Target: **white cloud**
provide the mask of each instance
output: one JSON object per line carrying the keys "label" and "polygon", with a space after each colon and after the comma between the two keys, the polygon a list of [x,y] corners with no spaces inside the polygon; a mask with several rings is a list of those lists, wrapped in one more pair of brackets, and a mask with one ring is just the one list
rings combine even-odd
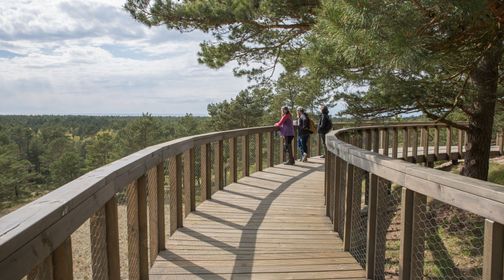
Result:
{"label": "white cloud", "polygon": [[182,34],[162,27],[149,29],[134,21],[122,8],[123,1],[97,0],[92,1],[76,0],[56,0],[48,1],[34,0],[30,1],[6,1],[0,10],[0,102],[0,113],[29,114],[84,114],[88,113],[99,114],[119,113],[132,114],[146,112],[169,114],[182,114],[186,112],[205,115],[207,103],[232,97],[247,85],[245,80],[233,78],[230,67],[216,71],[197,64],[196,57],[199,42],[206,37],[202,33]]}

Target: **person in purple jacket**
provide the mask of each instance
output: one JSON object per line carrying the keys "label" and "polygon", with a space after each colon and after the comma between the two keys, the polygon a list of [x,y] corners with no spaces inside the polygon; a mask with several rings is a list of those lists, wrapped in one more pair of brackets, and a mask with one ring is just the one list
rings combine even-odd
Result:
{"label": "person in purple jacket", "polygon": [[284,150],[288,160],[283,164],[290,165],[295,165],[294,156],[292,150],[292,143],[294,136],[294,129],[292,117],[288,107],[285,106],[281,108],[281,113],[282,117],[281,117],[280,121],[274,124],[275,126],[280,128],[280,134],[284,139]]}

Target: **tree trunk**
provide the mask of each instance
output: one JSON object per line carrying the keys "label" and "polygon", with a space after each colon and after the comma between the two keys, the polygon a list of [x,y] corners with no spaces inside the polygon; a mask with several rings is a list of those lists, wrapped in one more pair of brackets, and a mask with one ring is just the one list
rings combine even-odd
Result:
{"label": "tree trunk", "polygon": [[467,133],[466,151],[464,156],[465,164],[462,171],[462,175],[487,181],[488,175],[492,130],[494,121],[495,109],[497,96],[498,72],[498,66],[500,62],[502,54],[502,43],[498,43],[486,53],[470,75],[477,92],[474,107],[474,112],[469,120],[469,127]]}

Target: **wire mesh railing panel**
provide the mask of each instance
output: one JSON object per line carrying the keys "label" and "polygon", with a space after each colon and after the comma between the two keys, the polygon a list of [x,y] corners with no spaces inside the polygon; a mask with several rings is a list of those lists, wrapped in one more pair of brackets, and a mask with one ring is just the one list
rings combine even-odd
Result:
{"label": "wire mesh railing panel", "polygon": [[281,137],[279,133],[275,131],[274,136],[274,164],[276,165],[281,163],[281,155],[283,151],[283,146],[281,146]]}
{"label": "wire mesh railing panel", "polygon": [[148,228],[147,226],[149,240],[148,241],[149,263],[152,263],[155,259],[157,255],[157,248],[151,248],[155,246],[157,247],[158,233],[157,226],[158,228],[158,220],[157,183],[157,166],[147,171],[146,175],[147,179],[147,194],[148,224]]}
{"label": "wire mesh railing panel", "polygon": [[102,208],[96,212],[90,219],[91,255],[92,253],[92,279],[108,279],[108,267],[107,254],[106,231],[106,223],[105,208]]}
{"label": "wire mesh railing panel", "polygon": [[377,218],[376,249],[375,274],[375,279],[398,279],[399,275],[399,260],[401,220],[400,214],[401,198],[401,191],[402,187],[391,183],[388,181],[380,178],[378,182],[377,197],[378,197]]}
{"label": "wire mesh railing panel", "polygon": [[242,137],[237,137],[237,147],[236,151],[237,159],[237,179],[239,179],[243,177],[243,171],[244,173],[243,166],[243,142],[243,138],[246,136],[240,136]]}
{"label": "wire mesh railing panel", "polygon": [[91,251],[91,238],[90,223],[90,219],[87,219],[71,236],[72,241],[73,274],[75,279],[84,279],[82,280],[92,279]]}
{"label": "wire mesh railing panel", "polygon": [[51,279],[53,278],[52,271],[52,257],[50,256],[48,257],[47,257],[40,263],[33,268],[28,275],[20,279],[25,280],[32,280],[47,279]]}
{"label": "wire mesh railing panel", "polygon": [[365,204],[365,184],[364,180],[367,174],[366,172],[358,168],[354,168],[354,174],[353,178],[354,182],[353,186],[352,205],[351,214],[352,218],[351,223],[350,252],[361,266],[365,269],[366,261],[367,232],[367,218],[368,214],[367,207]]}
{"label": "wire mesh railing panel", "polygon": [[231,176],[230,155],[230,149],[229,140],[224,140],[226,141],[223,141],[223,173],[224,187],[232,182]]}
{"label": "wire mesh railing panel", "polygon": [[255,154],[256,146],[256,139],[255,135],[250,135],[249,138],[249,174],[250,174],[256,171],[256,164],[255,160],[256,156]]}
{"label": "wire mesh railing panel", "polygon": [[211,192],[212,194],[218,191],[218,187],[216,183],[216,175],[218,171],[217,172],[216,163],[217,158],[216,152],[218,149],[217,147],[218,143],[213,141],[210,145],[210,170],[211,178],[210,176]]}
{"label": "wire mesh railing panel", "polygon": [[117,203],[118,224],[119,244],[120,270],[121,275],[121,279],[128,279],[129,277],[128,249],[128,232],[127,209],[127,197],[129,185],[120,192],[115,195]]}
{"label": "wire mesh railing panel", "polygon": [[[194,147],[194,168],[195,188],[195,201],[197,207],[201,202],[201,148],[199,145],[198,147]],[[166,199],[166,194],[165,197]]]}
{"label": "wire mesh railing panel", "polygon": [[342,240],[344,238],[344,234],[345,214],[345,208],[346,178],[347,164],[342,161],[341,171],[341,175],[339,179],[340,186],[338,191],[339,193],[339,201],[337,202],[338,208],[339,206],[338,213],[339,217],[338,218],[338,223],[339,235]]}
{"label": "wire mesh railing panel", "polygon": [[126,223],[128,251],[127,255],[128,257],[128,279],[139,279],[139,245],[137,241],[139,240],[138,207],[138,198],[137,185],[136,181],[129,184],[126,190],[126,207],[127,223]]}
{"label": "wire mesh railing panel", "polygon": [[262,136],[262,142],[260,146],[261,148],[262,160],[262,164],[263,168],[269,167],[268,166],[268,162],[269,164],[268,158],[269,152],[268,154],[268,149],[269,133],[263,133]]}
{"label": "wire mesh railing panel", "polygon": [[414,210],[416,212],[414,222],[416,241],[413,245],[412,271],[418,278],[433,279],[482,279],[484,223],[484,218],[471,213],[430,198],[421,200],[416,198],[417,205]]}

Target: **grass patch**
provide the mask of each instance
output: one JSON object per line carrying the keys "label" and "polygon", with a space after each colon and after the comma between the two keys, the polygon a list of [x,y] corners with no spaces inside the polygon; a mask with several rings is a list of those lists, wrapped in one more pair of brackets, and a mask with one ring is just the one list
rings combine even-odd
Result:
{"label": "grass patch", "polygon": [[493,162],[490,162],[489,170],[488,181],[494,183],[504,185],[504,165],[502,164],[497,163]]}

